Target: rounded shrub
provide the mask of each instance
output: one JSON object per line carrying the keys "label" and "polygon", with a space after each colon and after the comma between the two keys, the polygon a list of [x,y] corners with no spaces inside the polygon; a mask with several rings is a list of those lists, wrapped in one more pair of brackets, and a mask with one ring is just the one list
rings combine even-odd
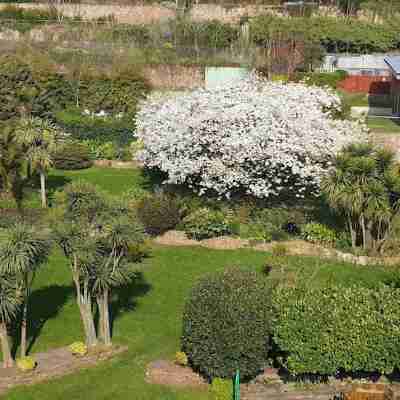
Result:
{"label": "rounded shrub", "polygon": [[144,226],[147,233],[154,235],[158,235],[176,227],[181,220],[181,215],[179,201],[174,197],[170,195],[161,193],[157,193],[151,196],[146,196],[137,202],[137,214],[139,219]]}
{"label": "rounded shrub", "polygon": [[186,353],[192,366],[203,375],[210,379],[218,377],[223,378],[232,378],[238,367],[243,378],[252,378],[266,366],[270,347],[269,341],[271,314],[270,290],[266,279],[259,273],[234,268],[202,278],[193,289],[186,303],[183,316],[182,350]]}
{"label": "rounded shrub", "polygon": [[175,364],[182,366],[187,366],[188,364],[188,358],[186,354],[184,352],[180,351],[175,353]]}
{"label": "rounded shrub", "polygon": [[73,355],[80,356],[84,356],[87,354],[88,350],[88,349],[85,343],[81,342],[73,342],[69,347],[69,349]]}
{"label": "rounded shrub", "polygon": [[302,235],[304,239],[311,242],[330,246],[334,244],[337,238],[336,236],[336,232],[324,225],[317,223],[309,223],[304,225],[302,229]]}
{"label": "rounded shrub", "polygon": [[24,357],[17,359],[16,364],[18,369],[23,372],[27,372],[31,371],[35,369],[37,364],[33,357],[27,356],[25,357]]}
{"label": "rounded shrub", "polygon": [[230,225],[222,212],[211,210],[207,208],[201,208],[188,215],[183,221],[183,228],[188,237],[198,240],[221,236],[231,233]]}
{"label": "rounded shrub", "polygon": [[93,163],[90,157],[90,149],[86,145],[79,143],[73,142],[62,145],[58,148],[53,155],[53,159],[54,167],[58,169],[65,170],[74,170],[85,169],[91,167]]}

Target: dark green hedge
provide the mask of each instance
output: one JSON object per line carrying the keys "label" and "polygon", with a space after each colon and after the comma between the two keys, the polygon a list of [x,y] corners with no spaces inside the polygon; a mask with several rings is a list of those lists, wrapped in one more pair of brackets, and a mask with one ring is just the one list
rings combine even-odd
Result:
{"label": "dark green hedge", "polygon": [[183,318],[182,349],[188,356],[192,366],[205,376],[211,379],[216,377],[231,378],[239,367],[241,374],[244,379],[256,376],[268,363],[269,343],[269,335],[271,323],[270,291],[264,276],[255,272],[243,271],[233,267],[222,272],[203,277],[193,289],[186,303]]}
{"label": "dark green hedge", "polygon": [[359,287],[347,287],[333,286],[318,288],[308,286],[306,287],[293,288],[283,287],[276,290],[274,296],[274,307],[276,314],[276,320],[274,326],[274,341],[285,355],[284,364],[292,374],[311,374],[333,375],[339,372],[355,373],[360,372],[369,372],[390,373],[400,366],[400,289],[385,287],[374,289]]}
{"label": "dark green hedge", "polygon": [[64,145],[59,147],[53,155],[54,167],[58,169],[65,170],[74,170],[85,169],[91,167],[93,163],[90,156],[90,152],[89,148],[85,145],[80,143],[76,143],[68,143]]}

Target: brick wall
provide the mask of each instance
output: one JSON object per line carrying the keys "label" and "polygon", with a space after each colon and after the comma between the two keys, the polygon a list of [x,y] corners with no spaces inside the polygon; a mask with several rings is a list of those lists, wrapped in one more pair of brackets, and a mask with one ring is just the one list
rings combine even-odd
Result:
{"label": "brick wall", "polygon": [[205,85],[205,66],[189,65],[175,65],[163,64],[161,65],[147,65],[143,67],[142,74],[149,82],[154,89],[167,89],[171,90],[188,89],[192,89],[202,87]]}
{"label": "brick wall", "polygon": [[352,75],[349,75],[344,81],[340,82],[339,87],[348,92],[358,93],[381,94],[390,94],[390,77],[378,76]]}

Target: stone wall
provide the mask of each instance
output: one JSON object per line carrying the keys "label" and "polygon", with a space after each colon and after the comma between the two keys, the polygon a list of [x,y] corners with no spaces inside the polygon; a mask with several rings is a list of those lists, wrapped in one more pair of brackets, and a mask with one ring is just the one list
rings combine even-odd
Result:
{"label": "stone wall", "polygon": [[[154,22],[161,22],[176,17],[177,13],[175,2],[166,2],[162,4],[141,5],[93,4],[61,4],[56,6],[62,14],[69,17],[79,16],[85,19],[94,19],[106,16],[113,15],[119,23],[136,24],[148,24]],[[251,5],[240,5],[233,7],[226,7],[215,4],[198,4],[192,6],[186,13],[190,20],[201,22],[200,21],[218,20],[227,23],[238,23],[242,17],[251,17],[263,14],[283,15],[281,9],[275,6]],[[49,4],[29,3],[16,3],[15,6],[26,8],[47,8]],[[6,5],[8,4],[0,4],[0,9]]]}

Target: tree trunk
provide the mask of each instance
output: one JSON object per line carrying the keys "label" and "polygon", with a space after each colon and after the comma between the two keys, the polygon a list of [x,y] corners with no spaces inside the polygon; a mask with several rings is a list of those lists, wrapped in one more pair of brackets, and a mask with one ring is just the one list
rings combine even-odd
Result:
{"label": "tree trunk", "polygon": [[367,248],[367,234],[366,230],[365,223],[364,215],[362,213],[360,216],[360,223],[362,231],[363,245],[363,249],[366,250]]}
{"label": "tree trunk", "polygon": [[81,288],[78,275],[74,274],[73,280],[74,280],[76,291],[76,295],[78,306],[80,313],[85,335],[87,347],[92,347],[98,344],[95,326],[93,316],[92,309],[92,305],[90,296],[85,293],[83,295]]}
{"label": "tree trunk", "polygon": [[352,248],[355,249],[356,247],[357,234],[353,226],[353,222],[350,215],[349,217],[348,215],[348,223],[351,236],[351,238]]}
{"label": "tree trunk", "polygon": [[45,181],[45,173],[42,171],[40,171],[40,178],[41,192],[41,196],[42,208],[46,208],[47,206],[46,190]]}
{"label": "tree trunk", "polygon": [[25,299],[25,301],[23,305],[22,317],[21,324],[21,335],[20,354],[21,358],[26,356],[27,348],[27,326],[28,306],[28,299]]}
{"label": "tree trunk", "polygon": [[14,361],[11,354],[11,350],[10,345],[8,339],[7,328],[5,323],[1,321],[0,326],[0,338],[2,351],[3,359],[3,367],[6,368],[12,367],[14,365]]}
{"label": "tree trunk", "polygon": [[98,334],[100,341],[104,343],[105,340],[104,325],[103,321],[104,315],[103,299],[101,295],[98,295],[96,299],[97,301],[99,315],[98,328]]}
{"label": "tree trunk", "polygon": [[103,313],[104,333],[104,342],[106,346],[112,346],[111,337],[110,317],[109,312],[109,294],[108,289],[105,289],[103,297],[103,305],[104,309]]}

